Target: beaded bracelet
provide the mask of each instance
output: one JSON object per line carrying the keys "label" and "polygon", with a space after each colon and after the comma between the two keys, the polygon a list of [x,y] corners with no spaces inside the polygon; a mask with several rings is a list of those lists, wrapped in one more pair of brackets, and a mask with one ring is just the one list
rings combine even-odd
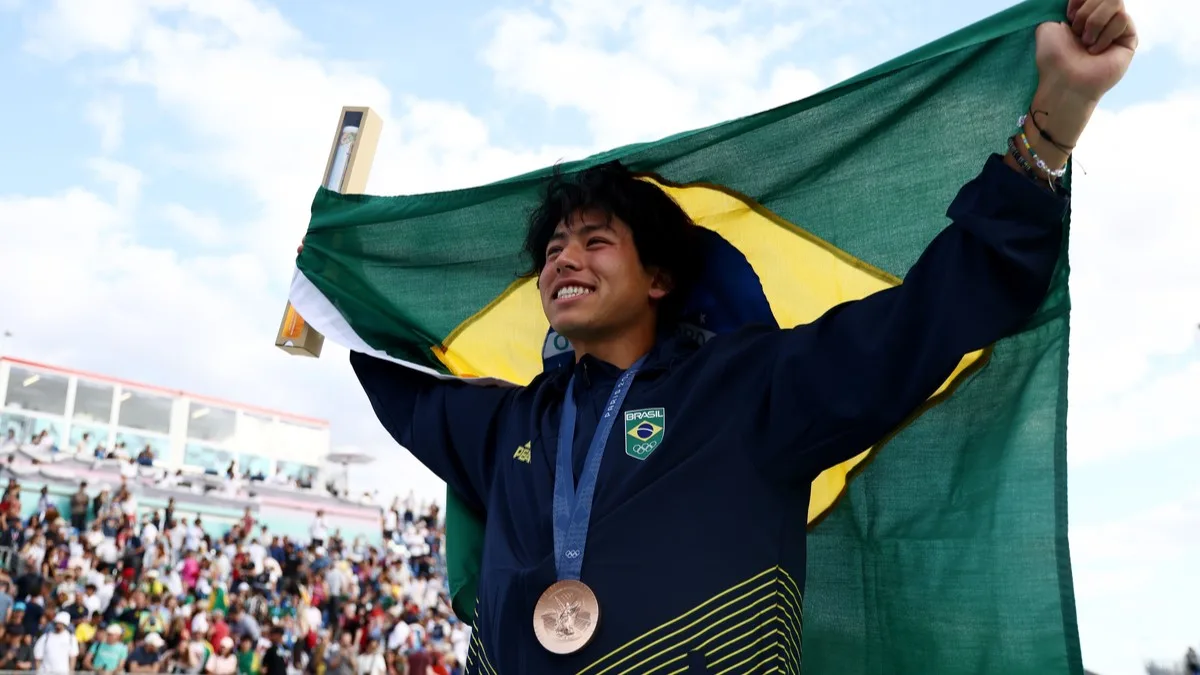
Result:
{"label": "beaded bracelet", "polygon": [[[1019,150],[1015,135],[1009,137],[1008,142],[1009,153],[1014,159],[1018,165],[1028,178],[1036,182],[1041,182],[1042,178]],[[1057,188],[1062,185],[1057,178],[1044,178],[1051,192],[1057,193]]]}
{"label": "beaded bracelet", "polygon": [[1046,163],[1033,149],[1024,130],[1024,126],[1027,116],[1023,114],[1019,117],[1018,122],[1019,134],[1022,142],[1026,150],[1033,159],[1036,166],[1048,175],[1055,179],[1060,179],[1066,174],[1066,165],[1058,169],[1051,169]]}
{"label": "beaded bracelet", "polygon": [[1032,179],[1040,179],[1033,167],[1024,156],[1019,151],[1015,135],[1008,138],[1008,147],[1009,153],[1028,177]]}

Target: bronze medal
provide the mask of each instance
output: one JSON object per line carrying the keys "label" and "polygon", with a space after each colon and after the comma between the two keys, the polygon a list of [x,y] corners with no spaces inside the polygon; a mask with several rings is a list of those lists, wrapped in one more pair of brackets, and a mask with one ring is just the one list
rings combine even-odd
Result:
{"label": "bronze medal", "polygon": [[562,580],[551,585],[540,597],[535,607],[533,622],[535,635],[542,646],[554,654],[570,654],[582,649],[590,642],[595,633],[600,617],[600,609],[595,595],[587,585],[577,580]]}

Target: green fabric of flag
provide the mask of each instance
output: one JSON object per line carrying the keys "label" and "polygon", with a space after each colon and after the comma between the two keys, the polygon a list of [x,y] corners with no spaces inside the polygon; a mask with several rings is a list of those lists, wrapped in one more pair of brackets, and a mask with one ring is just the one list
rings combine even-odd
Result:
{"label": "green fabric of flag", "polygon": [[[846,675],[970,673],[1021,674],[1082,673],[1068,549],[1065,436],[1069,303],[1065,246],[1061,265],[1044,305],[1021,333],[996,344],[985,366],[970,372],[952,394],[903,429],[856,471],[840,500],[816,519],[797,513],[797,527],[810,523],[803,648],[805,672]],[[1060,0],[1030,0],[803,100],[755,115],[653,142],[620,148],[561,167],[571,172],[612,159],[676,185],[717,185],[864,263],[901,278],[946,222],[945,210],[962,184],[976,175],[991,152],[1002,152],[1035,88],[1034,29],[1040,22],[1062,20],[1066,4]],[[550,167],[485,186],[442,193],[395,197],[347,196],[319,189],[292,293],[295,308],[330,339],[442,374],[527,380],[540,364],[542,324],[520,302],[521,245],[528,212]],[[468,621],[473,612],[485,514],[473,513],[450,493],[447,506],[447,556],[455,610]],[[488,325],[492,342],[471,331]]]}

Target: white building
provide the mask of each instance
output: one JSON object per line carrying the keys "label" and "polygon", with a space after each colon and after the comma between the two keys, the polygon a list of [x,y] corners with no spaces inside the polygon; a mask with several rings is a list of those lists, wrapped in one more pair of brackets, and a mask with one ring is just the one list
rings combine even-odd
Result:
{"label": "white building", "polygon": [[270,477],[276,474],[318,482],[330,447],[330,428],[326,421],[119,379],[6,357],[0,359],[0,444],[5,444],[10,432],[19,443],[27,444],[46,430],[43,447],[93,456],[98,445],[109,450],[120,447],[133,458],[148,447],[158,466],[222,474],[233,461],[239,474]]}

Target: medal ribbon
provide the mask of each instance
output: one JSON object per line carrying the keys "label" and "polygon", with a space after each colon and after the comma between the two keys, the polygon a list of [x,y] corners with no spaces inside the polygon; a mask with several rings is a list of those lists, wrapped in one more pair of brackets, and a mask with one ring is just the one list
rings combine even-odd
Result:
{"label": "medal ribbon", "polygon": [[570,379],[564,399],[558,439],[556,471],[553,498],[553,537],[557,578],[561,580],[579,580],[581,572],[596,482],[608,437],[633,380],[645,357],[642,357],[622,374],[615,384],[590,443],[578,486],[575,485],[572,460],[577,411],[574,395],[574,375]]}

